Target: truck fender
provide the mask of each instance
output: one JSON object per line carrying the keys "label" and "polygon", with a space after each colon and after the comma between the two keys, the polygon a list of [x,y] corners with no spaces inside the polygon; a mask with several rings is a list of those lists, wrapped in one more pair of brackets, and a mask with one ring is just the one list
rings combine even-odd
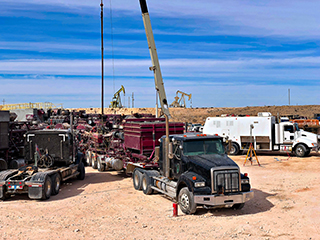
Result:
{"label": "truck fender", "polygon": [[[192,172],[186,172],[182,174],[181,174],[178,180],[177,185],[176,197],[178,197],[178,195],[180,191],[183,187],[188,187],[188,190],[193,193],[194,193],[194,184],[195,182],[200,180],[201,181],[205,181],[205,179],[200,175],[196,173]],[[193,180],[194,176],[196,179],[197,180]]]}
{"label": "truck fender", "polygon": [[309,140],[307,139],[302,139],[302,141],[298,141],[301,139],[299,138],[297,138],[294,142],[292,146],[293,151],[297,145],[300,144],[305,145],[306,147],[311,149],[312,148],[317,147],[317,143]]}

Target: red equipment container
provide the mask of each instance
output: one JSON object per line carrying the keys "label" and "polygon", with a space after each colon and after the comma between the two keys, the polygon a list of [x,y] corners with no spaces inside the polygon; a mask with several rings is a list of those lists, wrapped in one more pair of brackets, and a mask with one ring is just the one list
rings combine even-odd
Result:
{"label": "red equipment container", "polygon": [[[142,155],[150,156],[154,150],[155,147],[160,145],[159,140],[162,136],[166,134],[166,125],[163,119],[155,118],[153,119],[149,118],[147,119],[135,119],[127,121],[124,125],[124,145],[126,149],[131,149],[135,152]],[[183,134],[185,127],[184,123],[178,122],[170,122],[169,125],[169,134]]]}

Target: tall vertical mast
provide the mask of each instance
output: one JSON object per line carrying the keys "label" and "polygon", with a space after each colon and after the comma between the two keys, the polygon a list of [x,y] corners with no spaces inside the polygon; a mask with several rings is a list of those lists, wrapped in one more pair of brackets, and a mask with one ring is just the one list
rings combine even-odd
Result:
{"label": "tall vertical mast", "polygon": [[104,110],[104,54],[103,37],[103,4],[102,0],[100,5],[101,9],[101,71],[102,75],[101,80],[101,110],[102,118],[103,120]]}

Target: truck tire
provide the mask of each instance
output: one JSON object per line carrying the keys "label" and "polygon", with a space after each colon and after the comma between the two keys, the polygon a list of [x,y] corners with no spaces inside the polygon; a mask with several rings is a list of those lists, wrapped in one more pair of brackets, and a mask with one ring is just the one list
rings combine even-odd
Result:
{"label": "truck tire", "polygon": [[61,177],[59,173],[55,173],[57,174],[52,175],[51,179],[52,181],[52,193],[50,194],[54,195],[57,195],[59,192],[60,187],[61,183]]}
{"label": "truck tire", "polygon": [[243,208],[245,204],[246,203],[240,203],[238,204],[234,204],[232,207],[232,209],[237,210],[239,210]]}
{"label": "truck tire", "polygon": [[52,182],[51,178],[47,175],[46,175],[44,183],[42,190],[42,198],[40,199],[44,200],[49,199],[52,193]]}
{"label": "truck tire", "polygon": [[297,157],[305,157],[306,155],[307,150],[305,146],[301,144],[298,144],[295,149],[295,153]]}
{"label": "truck tire", "polygon": [[85,176],[85,168],[83,162],[80,162],[78,166],[78,169],[77,169],[79,173],[77,176],[78,179],[80,180],[84,180]]}
{"label": "truck tire", "polygon": [[233,141],[231,147],[230,151],[230,155],[238,155],[239,153],[239,149],[240,151],[238,144],[234,142]]}
{"label": "truck tire", "polygon": [[153,193],[153,189],[151,188],[152,184],[152,179],[148,174],[146,171],[142,176],[141,184],[142,190],[144,194],[149,195]]}
{"label": "truck tire", "polygon": [[86,154],[86,160],[87,166],[91,166],[92,164],[92,156],[91,151],[88,151],[87,149]]}
{"label": "truck tire", "polygon": [[137,168],[135,169],[134,169],[132,177],[133,177],[133,184],[135,189],[137,190],[141,190],[142,188],[142,174],[138,168]]}
{"label": "truck tire", "polygon": [[189,191],[188,187],[185,187],[181,189],[178,196],[178,201],[181,211],[186,214],[192,214],[196,212],[197,205],[194,201],[194,197],[193,193]]}
{"label": "truck tire", "polygon": [[97,159],[94,155],[90,155],[92,156],[91,159],[92,164],[91,165],[93,169],[97,169]]}
{"label": "truck tire", "polygon": [[105,165],[101,162],[101,158],[99,155],[97,158],[97,168],[99,172],[103,172],[105,169]]}

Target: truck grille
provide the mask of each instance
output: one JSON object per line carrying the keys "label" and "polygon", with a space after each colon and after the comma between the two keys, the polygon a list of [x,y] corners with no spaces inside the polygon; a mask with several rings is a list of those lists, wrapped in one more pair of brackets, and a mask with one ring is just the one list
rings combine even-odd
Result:
{"label": "truck grille", "polygon": [[236,192],[240,191],[239,185],[240,179],[239,170],[237,169],[223,170],[216,170],[212,169],[211,171],[212,175],[212,192],[214,193],[218,193],[222,192],[223,193],[229,193]]}

